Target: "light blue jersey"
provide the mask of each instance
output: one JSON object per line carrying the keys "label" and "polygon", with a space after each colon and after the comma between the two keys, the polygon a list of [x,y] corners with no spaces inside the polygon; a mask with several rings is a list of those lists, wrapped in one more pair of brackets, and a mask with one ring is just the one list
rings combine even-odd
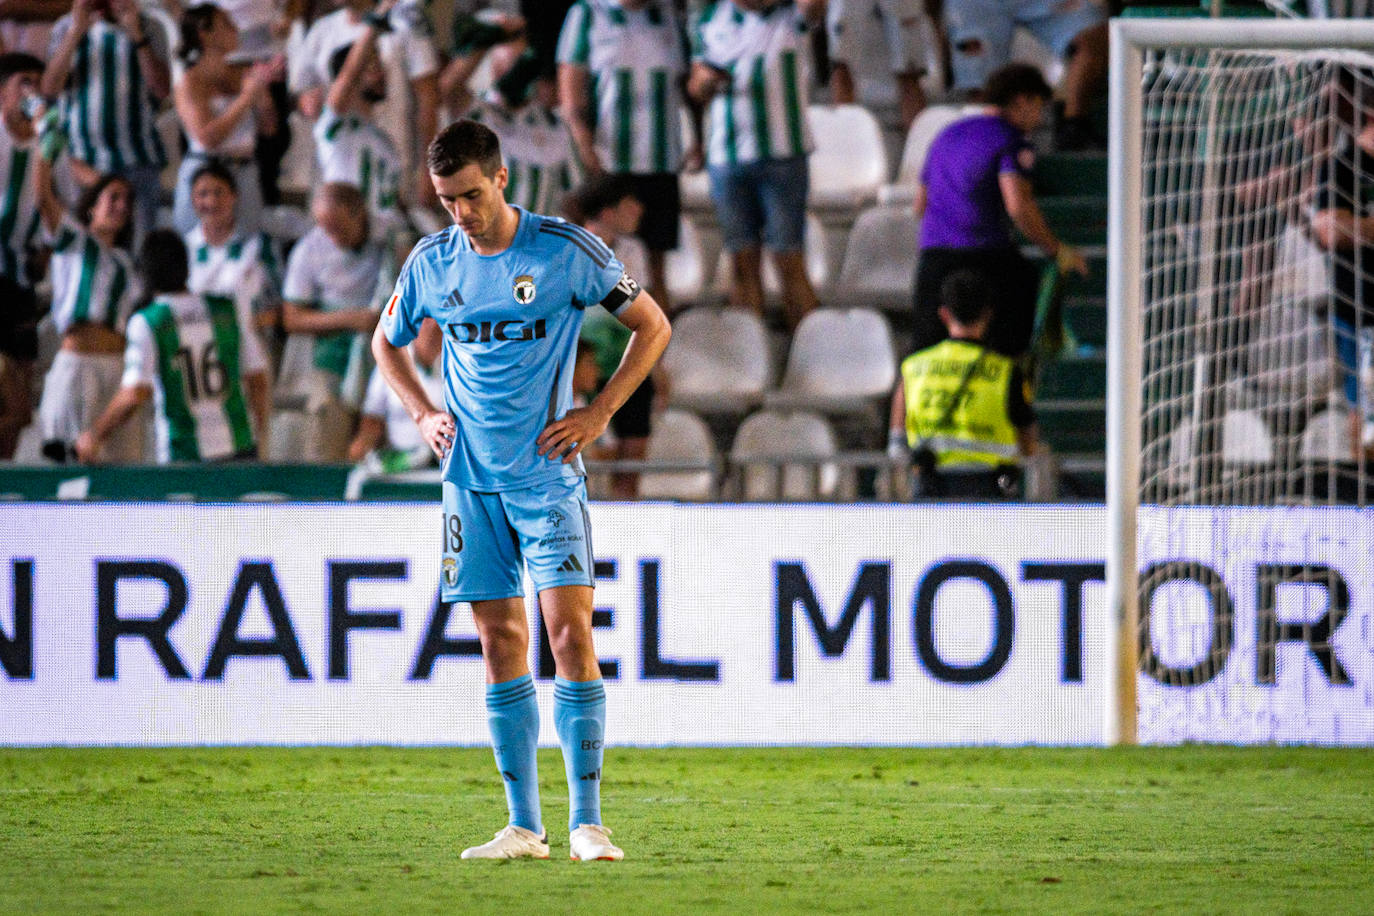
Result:
{"label": "light blue jersey", "polygon": [[548,423],[563,416],[573,406],[572,379],[578,337],[585,307],[601,304],[617,314],[632,302],[639,289],[609,249],[592,234],[567,222],[516,208],[520,221],[511,246],[493,256],[478,255],[457,225],[421,239],[409,257],[381,318],[388,340],[399,348],[412,342],[424,317],[434,318],[444,331],[443,364],[446,408],[456,420],[455,442],[444,462],[444,479],[471,491],[498,492],[584,476],[580,459],[568,464],[540,456],[535,441]]}

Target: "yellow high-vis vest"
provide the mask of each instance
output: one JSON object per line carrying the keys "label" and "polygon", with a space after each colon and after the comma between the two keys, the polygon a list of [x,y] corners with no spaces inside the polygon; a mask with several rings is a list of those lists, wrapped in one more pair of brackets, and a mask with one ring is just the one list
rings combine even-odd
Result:
{"label": "yellow high-vis vest", "polygon": [[[911,355],[901,364],[906,406],[906,431],[908,444],[914,449],[923,444],[936,455],[936,466],[941,469],[983,469],[1020,462],[1016,429],[1010,418],[1008,393],[1014,362],[1009,358],[970,341],[948,340]],[[961,384],[976,360],[978,364],[960,393]],[[959,403],[949,408],[957,394]],[[940,423],[948,411],[948,420]]]}

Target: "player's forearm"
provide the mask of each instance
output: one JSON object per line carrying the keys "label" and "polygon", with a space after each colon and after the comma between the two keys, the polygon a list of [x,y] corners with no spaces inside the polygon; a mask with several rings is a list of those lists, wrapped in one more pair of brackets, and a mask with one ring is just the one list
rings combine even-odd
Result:
{"label": "player's forearm", "polygon": [[648,376],[666,348],[671,337],[671,329],[668,321],[656,305],[652,314],[634,330],[628,343],[620,365],[591,404],[593,408],[603,412],[608,417],[614,414],[640,386]]}
{"label": "player's forearm", "polygon": [[436,412],[437,408],[430,400],[422,384],[412,358],[406,349],[394,346],[387,338],[384,329],[379,325],[373,335],[371,352],[388,385],[401,401],[407,412],[418,425],[421,418],[427,414]]}

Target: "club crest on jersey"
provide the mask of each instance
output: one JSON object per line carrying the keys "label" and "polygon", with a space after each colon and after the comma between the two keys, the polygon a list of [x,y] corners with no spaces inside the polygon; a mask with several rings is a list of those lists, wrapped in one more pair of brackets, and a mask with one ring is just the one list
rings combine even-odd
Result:
{"label": "club crest on jersey", "polygon": [[520,305],[527,305],[535,299],[536,289],[533,276],[529,275],[522,275],[515,278],[513,289],[513,297]]}
{"label": "club crest on jersey", "polygon": [[456,559],[452,557],[444,557],[442,561],[442,572],[444,583],[450,587],[456,587],[458,579],[458,575]]}

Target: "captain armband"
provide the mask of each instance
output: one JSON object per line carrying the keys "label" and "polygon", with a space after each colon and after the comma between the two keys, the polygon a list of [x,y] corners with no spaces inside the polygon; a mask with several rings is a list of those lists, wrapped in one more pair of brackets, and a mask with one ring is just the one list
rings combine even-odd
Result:
{"label": "captain armband", "polygon": [[633,302],[641,290],[640,284],[626,273],[622,273],[621,278],[600,303],[607,311],[614,313],[627,304]]}

